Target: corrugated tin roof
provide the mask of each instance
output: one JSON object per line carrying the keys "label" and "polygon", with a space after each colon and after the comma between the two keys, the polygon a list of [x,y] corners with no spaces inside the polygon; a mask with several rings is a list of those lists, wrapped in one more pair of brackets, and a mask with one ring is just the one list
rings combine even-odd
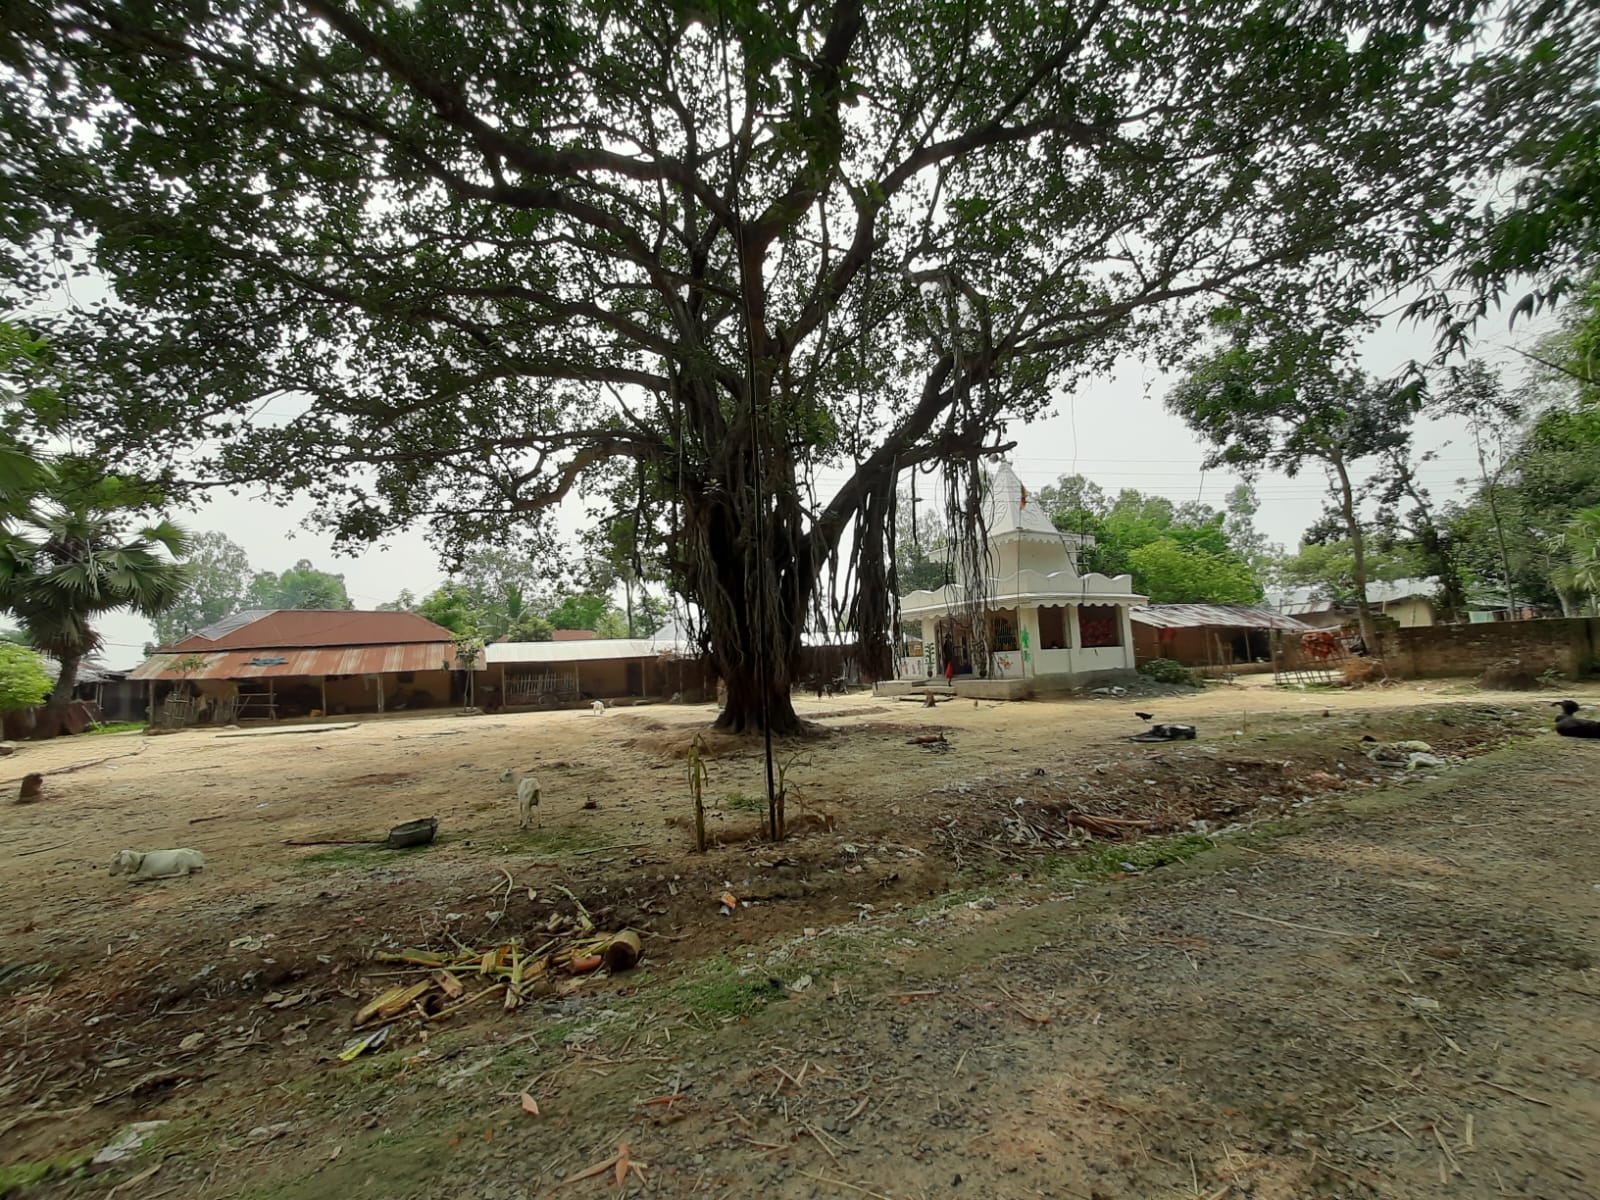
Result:
{"label": "corrugated tin roof", "polygon": [[[80,662],[75,679],[76,684],[90,684],[114,680],[122,677],[124,673],[111,671],[99,660]],[[35,650],[34,653],[48,677],[53,681],[60,678],[60,662],[48,653]]]}
{"label": "corrugated tin roof", "polygon": [[449,642],[453,636],[449,630],[414,613],[396,611],[327,610],[248,610],[235,614],[161,649],[177,652],[267,648],[357,646],[402,643],[428,643]]}
{"label": "corrugated tin roof", "polygon": [[1132,609],[1130,616],[1134,622],[1157,628],[1176,628],[1214,626],[1237,628],[1264,628],[1288,631],[1305,631],[1311,627],[1289,616],[1256,606],[1204,604],[1174,604],[1153,605]]}
{"label": "corrugated tin roof", "polygon": [[[252,648],[205,654],[195,651],[158,653],[127,675],[135,680],[223,679],[276,678],[294,676],[357,675],[445,669],[446,661],[456,670],[454,647],[447,643],[414,642],[385,645],[306,649],[290,648]],[[204,657],[206,663],[196,670],[183,672],[171,670],[172,664],[187,657]],[[476,669],[483,670],[486,664],[480,659]]]}
{"label": "corrugated tin roof", "polygon": [[[1437,596],[1440,586],[1436,580],[1428,578],[1403,578],[1390,581],[1377,580],[1369,582],[1366,589],[1368,604],[1391,604],[1414,598],[1432,600]],[[1328,598],[1318,586],[1299,586],[1268,590],[1267,601],[1282,611],[1290,613],[1314,613],[1325,612],[1337,606],[1335,601]]]}
{"label": "corrugated tin roof", "polygon": [[658,657],[677,653],[680,643],[648,638],[624,638],[561,642],[515,642],[493,643],[485,648],[486,661],[492,665],[554,664]]}

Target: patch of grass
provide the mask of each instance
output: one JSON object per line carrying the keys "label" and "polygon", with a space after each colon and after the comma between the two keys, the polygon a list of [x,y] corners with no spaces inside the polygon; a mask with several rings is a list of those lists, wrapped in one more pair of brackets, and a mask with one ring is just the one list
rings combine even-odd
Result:
{"label": "patch of grass", "polygon": [[75,1174],[87,1164],[91,1157],[90,1152],[79,1152],[59,1158],[0,1167],[0,1200],[11,1196],[15,1191],[41,1182],[48,1178]]}
{"label": "patch of grass", "polygon": [[1188,860],[1212,849],[1214,844],[1209,837],[1198,834],[1180,834],[1126,844],[1097,845],[1081,854],[1070,856],[1048,856],[1042,861],[1050,875],[1059,878],[1104,879],[1127,872],[1129,867],[1141,873]]}
{"label": "patch of grass", "polygon": [[385,1053],[356,1059],[345,1068],[345,1074],[351,1084],[360,1087],[386,1080],[393,1076],[403,1073],[407,1068],[406,1058],[412,1053],[404,1048]]}
{"label": "patch of grass", "polygon": [[672,985],[670,992],[671,998],[696,1014],[717,1019],[734,1019],[752,1014],[784,995],[783,984],[758,971],[741,976],[738,967],[728,959],[719,958],[706,961],[701,971]]}
{"label": "patch of grass", "polygon": [[430,846],[420,846],[401,849],[390,849],[380,844],[366,845],[334,846],[307,856],[299,861],[302,866],[328,866],[375,867],[389,864],[402,858],[429,850]]}
{"label": "patch of grass", "polygon": [[472,849],[497,853],[525,853],[551,856],[606,848],[612,843],[599,832],[574,826],[554,826],[514,831],[499,837],[475,839]]}
{"label": "patch of grass", "polygon": [[145,722],[139,721],[128,721],[126,722],[110,722],[90,727],[83,732],[87,735],[118,734],[122,733],[141,732],[147,727]]}
{"label": "patch of grass", "polygon": [[745,793],[735,792],[727,795],[721,800],[721,805],[725,810],[733,811],[766,812],[767,804],[765,797]]}

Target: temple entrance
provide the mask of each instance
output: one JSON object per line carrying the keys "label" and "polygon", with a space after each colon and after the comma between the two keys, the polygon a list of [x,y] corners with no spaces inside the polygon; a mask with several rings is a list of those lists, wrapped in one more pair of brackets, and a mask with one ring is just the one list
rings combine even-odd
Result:
{"label": "temple entrance", "polygon": [[969,675],[973,674],[971,626],[965,621],[947,617],[936,624],[936,668],[939,675],[944,677],[948,665],[954,665],[953,675]]}

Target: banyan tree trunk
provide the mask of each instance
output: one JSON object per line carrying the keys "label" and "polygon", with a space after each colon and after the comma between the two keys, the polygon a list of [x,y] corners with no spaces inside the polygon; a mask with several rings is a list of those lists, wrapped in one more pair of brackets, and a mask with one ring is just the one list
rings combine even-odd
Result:
{"label": "banyan tree trunk", "polygon": [[812,571],[800,510],[781,493],[768,497],[758,518],[754,490],[716,489],[686,497],[683,507],[695,594],[700,604],[713,664],[725,687],[727,699],[714,727],[732,733],[758,732],[766,728],[779,735],[802,732],[791,698]]}

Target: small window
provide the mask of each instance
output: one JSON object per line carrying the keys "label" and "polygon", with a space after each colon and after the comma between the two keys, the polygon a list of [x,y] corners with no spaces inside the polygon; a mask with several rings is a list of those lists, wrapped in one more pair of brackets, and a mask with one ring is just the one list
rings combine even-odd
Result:
{"label": "small window", "polygon": [[992,623],[992,636],[993,642],[992,649],[996,652],[1015,652],[1018,648],[1017,639],[1014,626],[1010,618],[1002,616],[996,616]]}
{"label": "small window", "polygon": [[1122,644],[1120,638],[1120,619],[1118,606],[1082,605],[1078,610],[1081,645],[1084,649],[1117,647]]}
{"label": "small window", "polygon": [[1039,649],[1044,650],[1058,650],[1067,648],[1065,610],[1058,606],[1039,608],[1039,620],[1040,634]]}

